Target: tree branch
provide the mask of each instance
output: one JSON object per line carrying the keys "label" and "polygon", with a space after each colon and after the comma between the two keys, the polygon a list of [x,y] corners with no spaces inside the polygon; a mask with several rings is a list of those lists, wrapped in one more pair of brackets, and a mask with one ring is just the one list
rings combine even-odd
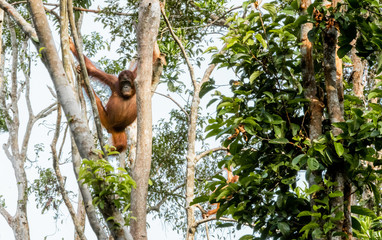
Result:
{"label": "tree branch", "polygon": [[76,231],[78,235],[81,240],[85,240],[87,239],[76,216],[75,210],[74,209],[71,203],[67,193],[65,187],[64,181],[59,167],[59,160],[57,154],[56,147],[60,131],[61,119],[61,109],[59,105],[57,113],[56,127],[55,132],[51,145],[52,154],[53,158],[53,168],[54,168],[57,179],[58,184],[59,186],[59,190],[61,194],[65,204],[69,212],[73,222]]}
{"label": "tree branch", "polygon": [[215,147],[217,148],[213,148],[208,150],[201,153],[195,157],[195,162],[197,162],[202,158],[212,153],[212,152],[221,151],[227,151],[228,149],[224,147]]}
{"label": "tree branch", "polygon": [[13,223],[13,218],[6,209],[2,206],[1,201],[0,204],[0,214],[2,215],[9,225],[11,225],[12,221]]}
{"label": "tree branch", "polygon": [[166,195],[161,201],[154,206],[150,207],[147,209],[147,213],[152,212],[150,211],[155,211],[159,212],[160,206],[164,204],[167,200],[169,195],[173,195],[174,193],[175,192],[180,188],[184,186],[186,184],[182,184],[176,187],[170,192],[167,194]]}
{"label": "tree branch", "polygon": [[96,127],[97,133],[98,138],[100,146],[101,149],[104,154],[104,158],[107,159],[107,154],[104,148],[105,144],[103,139],[102,128],[98,111],[95,98],[94,93],[90,85],[90,83],[82,50],[82,46],[80,46],[79,37],[76,25],[75,24],[73,12],[73,2],[72,0],[68,0],[67,4],[68,8],[68,16],[76,49],[78,53],[78,58],[80,63],[81,69],[81,75],[84,81],[85,85],[91,104],[94,119]]}
{"label": "tree branch", "polygon": [[166,24],[169,29],[172,36],[180,48],[182,53],[184,57],[190,73],[190,75],[194,88],[196,88],[197,84],[197,82],[195,76],[194,70],[183,45],[179,38],[176,36],[168,19],[165,12],[164,6],[165,5],[161,3],[161,12]]}
{"label": "tree branch", "polygon": [[201,224],[215,220],[221,220],[222,221],[229,222],[233,222],[237,223],[238,222],[234,219],[230,218],[221,217],[218,219],[215,217],[217,216],[213,216],[211,217],[202,219],[198,221],[196,221],[192,227],[196,228]]}
{"label": "tree branch", "polygon": [[167,98],[174,102],[186,115],[189,120],[189,113],[177,102],[168,94],[168,95],[163,94],[158,92],[154,92],[154,93]]}
{"label": "tree branch", "polygon": [[31,39],[35,42],[39,42],[36,32],[32,26],[32,25],[27,22],[17,11],[12,5],[8,3],[4,0],[0,0],[0,8],[1,8],[11,16],[18,25],[22,28],[24,32],[28,34]]}

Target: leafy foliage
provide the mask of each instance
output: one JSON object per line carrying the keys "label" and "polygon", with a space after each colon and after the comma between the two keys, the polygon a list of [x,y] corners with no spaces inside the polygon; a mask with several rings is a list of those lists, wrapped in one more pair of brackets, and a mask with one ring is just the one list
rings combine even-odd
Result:
{"label": "leafy foliage", "polygon": [[[316,1],[308,10],[308,16],[299,16],[299,1],[275,1],[262,6],[266,12],[252,11],[244,18],[236,15],[228,19],[230,31],[224,38],[227,44],[227,53],[215,56],[213,62],[234,70],[239,79],[231,82],[231,94],[226,96],[218,91],[212,101],[219,101],[216,117],[209,120],[208,132],[207,136],[221,139],[224,146],[229,147],[231,155],[226,157],[219,165],[235,166],[234,174],[240,176],[239,181],[228,185],[221,177],[208,185],[209,189],[215,191],[209,198],[210,202],[222,203],[216,217],[229,214],[240,223],[252,226],[257,235],[243,237],[243,239],[306,239],[332,234],[336,223],[343,219],[343,212],[336,211],[331,204],[334,199],[343,197],[343,193],[336,190],[337,182],[333,182],[329,172],[344,171],[349,179],[360,193],[365,189],[373,189],[377,206],[380,202],[380,194],[377,185],[381,178],[380,171],[372,168],[363,162],[373,162],[374,166],[379,165],[378,153],[381,149],[382,125],[381,107],[376,104],[368,103],[369,108],[362,108],[354,104],[356,100],[349,94],[344,101],[346,122],[332,124],[343,132],[335,137],[330,131],[332,126],[328,120],[323,121],[324,132],[319,139],[312,141],[308,138],[307,100],[304,98],[299,48],[301,23],[312,22],[314,27],[309,36],[314,45],[315,72],[318,85],[325,90],[325,84],[323,79],[321,35],[330,18],[334,18],[341,33],[338,55],[344,58],[349,50],[349,43],[360,33],[356,46],[360,56],[368,60],[370,68],[379,68],[378,59],[381,49],[378,43],[382,38],[380,34],[380,1],[346,1],[347,11],[336,11],[322,7],[322,1]],[[322,172],[322,185],[314,185],[302,192],[299,186],[299,172],[311,173],[318,170]],[[327,18],[320,22],[312,16],[314,10],[319,11]],[[315,195],[316,204],[312,210],[308,199],[308,195]],[[370,92],[369,98],[381,97],[379,88]],[[245,6],[252,2],[248,1]]]}
{"label": "leafy foliage", "polygon": [[42,214],[49,210],[53,209],[57,218],[59,214],[58,208],[63,202],[59,188],[56,176],[52,168],[47,169],[39,168],[38,170],[39,178],[35,179],[29,188],[29,190],[35,194],[35,200],[37,204],[37,207],[42,209]]}
{"label": "leafy foliage", "polygon": [[124,213],[129,209],[130,205],[130,196],[132,188],[136,186],[135,182],[130,176],[127,172],[126,169],[120,168],[115,169],[109,162],[104,159],[99,159],[95,161],[84,159],[82,162],[79,174],[79,180],[84,182],[82,184],[88,184],[92,189],[93,204],[100,207],[102,210],[105,206],[105,199],[111,199],[116,207],[122,209]]}

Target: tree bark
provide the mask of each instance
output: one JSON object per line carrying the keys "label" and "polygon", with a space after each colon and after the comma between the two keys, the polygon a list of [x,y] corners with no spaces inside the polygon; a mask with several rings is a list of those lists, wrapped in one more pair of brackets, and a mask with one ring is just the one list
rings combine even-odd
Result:
{"label": "tree bark", "polygon": [[[19,141],[19,137],[18,133],[20,124],[19,120],[18,97],[17,69],[18,63],[18,49],[15,29],[9,18],[7,19],[11,38],[12,50],[12,62],[11,85],[10,100],[11,98],[11,108],[12,116],[8,114],[9,119],[6,117],[7,126],[9,131],[9,138],[8,143],[3,145],[3,148],[8,158],[12,164],[17,184],[18,196],[16,210],[16,214],[10,219],[0,211],[7,220],[13,231],[16,240],[26,240],[30,239],[29,226],[27,212],[27,206],[28,198],[27,191],[28,185],[27,178],[24,166],[26,159],[26,154],[20,153]],[[9,111],[4,109],[6,106],[5,99],[2,99],[2,110]],[[9,152],[9,146],[11,149]]]}
{"label": "tree bark", "polygon": [[[3,52],[3,46],[2,38],[4,19],[4,12],[1,8],[0,11],[0,91],[2,90],[3,82],[4,84],[4,79],[2,73],[3,75],[4,66],[3,61],[4,63]],[[1,97],[1,92],[0,95]]]}
{"label": "tree bark", "polygon": [[137,119],[137,158],[132,175],[138,187],[132,191],[132,201],[131,203],[132,215],[135,219],[131,220],[131,230],[134,240],[147,240],[146,220],[148,184],[151,165],[152,143],[152,128],[151,89],[153,62],[152,57],[160,20],[160,8],[158,0],[142,0],[139,7],[139,12],[137,36],[138,44],[138,64],[137,79],[135,80],[137,103],[137,110],[138,114]]}
{"label": "tree bark", "polygon": [[352,77],[353,87],[353,91],[355,95],[356,96],[362,100],[364,100],[363,89],[364,89],[363,80],[364,65],[360,57],[357,56],[357,51],[355,47],[356,39],[352,42],[353,46],[351,52],[351,58],[353,65]]}
{"label": "tree bark", "polygon": [[[69,123],[72,134],[82,158],[95,159],[99,156],[93,153],[93,142],[88,140],[93,138],[87,125],[87,121],[82,116],[81,110],[74,93],[67,79],[66,74],[58,55],[48,23],[41,0],[30,0],[29,3],[33,20],[37,33],[40,45],[36,46],[39,51],[41,49],[42,59],[48,70],[56,90],[58,99],[62,106]],[[106,214],[115,217],[108,221],[107,220],[111,232],[115,239],[126,239],[128,234],[127,229],[123,227],[125,223],[119,211],[113,207],[112,202],[105,202],[105,209],[111,210]],[[102,230],[98,232],[97,238],[102,239],[107,239]],[[123,234],[122,238],[114,237]],[[115,228],[115,226],[122,226],[119,228]],[[121,233],[121,228],[123,228],[123,233]]]}
{"label": "tree bark", "polygon": [[[331,123],[342,122],[344,121],[343,94],[342,77],[343,77],[342,68],[342,62],[337,55],[338,32],[334,25],[328,25],[323,33],[324,59],[324,67],[325,81],[327,96],[327,102],[330,121]],[[344,232],[347,236],[347,238],[339,236],[332,237],[330,231],[329,235],[329,239],[337,240],[344,239],[352,240],[352,228],[350,206],[351,208],[351,186],[350,181],[347,177],[344,159],[339,163],[337,163],[328,169],[328,173],[332,182],[338,182],[333,188],[332,191],[341,191],[345,196],[331,199],[330,203],[331,209],[335,210],[331,213],[334,217],[336,213],[343,212],[344,214],[344,218],[335,223],[335,227],[334,231],[339,232]],[[338,128],[332,127],[333,136],[339,135],[342,131]],[[334,0],[331,6],[336,9],[338,3],[342,2],[342,0]]]}
{"label": "tree bark", "polygon": [[[322,119],[323,109],[324,105],[322,101],[322,96],[318,96],[317,91],[317,86],[315,77],[313,57],[313,47],[311,42],[309,41],[308,36],[309,31],[313,28],[313,23],[304,23],[301,28],[301,50],[302,58],[301,62],[303,83],[305,93],[305,97],[310,100],[309,107],[310,118],[309,125],[309,138],[312,140],[317,139],[322,133]],[[302,0],[301,3],[301,14],[307,14],[307,9],[311,4],[311,0]]]}

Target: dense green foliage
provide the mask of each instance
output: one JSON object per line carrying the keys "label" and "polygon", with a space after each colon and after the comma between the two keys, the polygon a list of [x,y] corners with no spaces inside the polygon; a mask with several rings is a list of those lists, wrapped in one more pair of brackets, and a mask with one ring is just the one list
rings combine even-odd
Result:
{"label": "dense green foliage", "polygon": [[[235,16],[229,19],[230,31],[224,38],[227,44],[227,53],[215,56],[214,62],[234,70],[239,78],[231,82],[231,94],[215,93],[218,104],[216,117],[210,120],[207,128],[208,136],[221,140],[224,146],[229,146],[231,155],[226,157],[219,165],[234,166],[234,173],[240,177],[238,182],[227,185],[226,181],[221,178],[208,186],[212,190],[217,189],[209,198],[212,202],[217,201],[222,204],[217,215],[229,214],[241,224],[252,225],[255,235],[243,237],[243,239],[308,239],[332,233],[335,223],[343,218],[343,213],[335,213],[331,201],[338,197],[343,197],[343,193],[333,190],[338,183],[331,181],[330,172],[343,169],[355,190],[353,194],[360,194],[367,189],[371,189],[375,197],[375,210],[379,213],[380,196],[379,183],[382,172],[364,163],[372,162],[376,166],[380,165],[379,155],[382,145],[382,109],[379,104],[367,103],[365,108],[359,99],[353,96],[351,89],[351,82],[346,82],[345,111],[345,122],[334,124],[343,131],[339,136],[333,136],[329,120],[324,120],[323,135],[313,142],[308,137],[307,101],[304,97],[299,49],[301,24],[308,22],[314,22],[314,28],[309,34],[310,39],[314,44],[314,57],[317,83],[324,90],[322,33],[328,22],[316,22],[313,18],[314,7],[327,17],[335,19],[341,33],[338,55],[349,63],[350,59],[346,54],[351,50],[350,42],[360,33],[356,46],[360,56],[368,60],[369,81],[374,81],[380,72],[380,59],[382,45],[380,1],[346,1],[343,5],[346,11],[335,11],[321,7],[322,1],[316,1],[308,9],[308,16],[299,16],[300,1],[295,1],[276,1],[261,5],[266,12],[252,11],[245,17]],[[322,184],[310,186],[302,191],[299,182],[299,173],[317,171],[321,172]],[[369,94],[369,99],[382,97],[378,84]],[[315,207],[311,210],[308,197],[312,195],[318,194]],[[365,208],[361,205],[356,213],[362,215],[369,215]],[[358,226],[354,226],[356,235],[364,231]],[[327,109],[323,114],[327,119]]]}
{"label": "dense green foliage", "polygon": [[[82,184],[86,184],[90,186],[94,205],[99,206],[102,210],[105,206],[105,199],[112,199],[115,206],[119,208],[125,212],[129,209],[130,205],[130,197],[132,188],[136,186],[135,182],[127,172],[126,169],[120,168],[114,168],[109,162],[102,158],[96,161],[84,159],[81,166],[79,173],[79,181],[82,181]],[[112,155],[115,152],[111,152]]]}

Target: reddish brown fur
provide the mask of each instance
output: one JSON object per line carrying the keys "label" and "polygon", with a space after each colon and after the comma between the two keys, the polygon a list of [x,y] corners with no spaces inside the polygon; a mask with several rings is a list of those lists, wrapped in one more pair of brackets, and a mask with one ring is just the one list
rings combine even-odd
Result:
{"label": "reddish brown fur", "polygon": [[[126,150],[127,144],[127,137],[125,131],[126,127],[136,120],[137,114],[137,108],[134,81],[136,77],[137,68],[136,66],[131,70],[133,71],[125,70],[121,72],[118,78],[114,75],[108,74],[99,69],[96,68],[88,58],[84,55],[88,75],[96,78],[109,86],[112,92],[110,97],[105,107],[103,105],[99,97],[94,92],[101,122],[108,132],[112,134],[112,138],[113,144],[119,152]],[[131,81],[132,94],[128,97],[122,97],[120,83],[124,75]],[[155,43],[153,55],[154,62],[159,57],[160,53],[156,43]],[[72,52],[78,60],[78,54],[73,42],[70,40],[70,48]]]}
{"label": "reddish brown fur", "polygon": [[[226,168],[225,169],[227,172],[227,186],[223,187],[223,189],[227,187],[228,185],[228,184],[237,182],[239,178],[240,177],[236,175],[235,177],[232,172],[233,171],[231,171]],[[216,205],[216,208],[208,211],[206,214],[206,217],[208,217],[217,213],[217,212],[220,207],[220,203],[216,203],[211,205]]]}

